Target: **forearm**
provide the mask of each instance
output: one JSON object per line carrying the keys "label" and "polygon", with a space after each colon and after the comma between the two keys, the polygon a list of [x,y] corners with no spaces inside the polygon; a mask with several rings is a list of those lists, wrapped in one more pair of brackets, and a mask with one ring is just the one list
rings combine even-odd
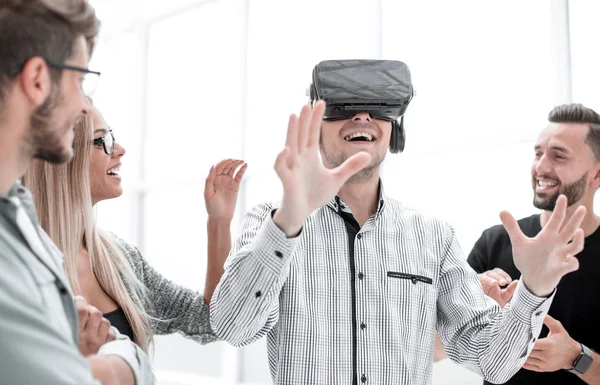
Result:
{"label": "forearm", "polygon": [[104,356],[95,355],[87,357],[87,359],[92,369],[92,375],[104,385],[135,385],[135,380],[133,372],[127,363],[122,358],[115,356]]}
{"label": "forearm", "polygon": [[210,315],[213,329],[219,337],[236,346],[241,346],[252,342],[266,334],[277,320],[277,310],[279,293],[288,275],[293,251],[298,238],[290,239],[274,224],[270,216],[260,226],[255,236],[250,239],[243,239],[245,245],[231,256],[224,274],[216,290],[212,301]]}
{"label": "forearm", "polygon": [[231,248],[231,239],[230,222],[226,221],[214,220],[209,217],[207,226],[208,236],[208,258],[207,269],[204,292],[204,300],[209,306],[213,294],[224,272],[224,264],[227,258]]}
{"label": "forearm", "polygon": [[597,353],[592,351],[593,362],[590,367],[584,375],[578,375],[582,380],[591,385],[600,385],[600,355]]}

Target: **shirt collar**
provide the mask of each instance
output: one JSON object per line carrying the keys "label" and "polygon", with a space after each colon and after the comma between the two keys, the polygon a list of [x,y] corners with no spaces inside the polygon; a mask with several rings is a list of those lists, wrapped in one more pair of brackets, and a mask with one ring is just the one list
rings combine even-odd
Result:
{"label": "shirt collar", "polygon": [[[337,193],[326,205],[336,212],[342,211],[347,213],[351,213],[351,211],[347,204],[342,201]],[[378,219],[382,212],[384,207],[384,203],[387,198],[385,194],[383,184],[380,178],[379,180],[379,199],[378,206],[377,210],[375,214],[375,219]]]}
{"label": "shirt collar", "polygon": [[21,206],[34,224],[38,224],[38,218],[35,210],[32,193],[19,182],[21,181],[16,181],[11,187],[7,196],[0,195],[0,208],[8,209],[13,208],[15,211],[17,206]]}

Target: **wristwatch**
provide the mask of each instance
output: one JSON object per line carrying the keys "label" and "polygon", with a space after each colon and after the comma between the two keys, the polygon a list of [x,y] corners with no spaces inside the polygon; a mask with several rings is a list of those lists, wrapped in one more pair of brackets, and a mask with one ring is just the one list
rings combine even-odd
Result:
{"label": "wristwatch", "polygon": [[566,370],[574,374],[584,374],[588,370],[591,365],[593,360],[592,353],[585,345],[581,344],[582,351],[579,355],[575,360],[573,364],[573,368]]}

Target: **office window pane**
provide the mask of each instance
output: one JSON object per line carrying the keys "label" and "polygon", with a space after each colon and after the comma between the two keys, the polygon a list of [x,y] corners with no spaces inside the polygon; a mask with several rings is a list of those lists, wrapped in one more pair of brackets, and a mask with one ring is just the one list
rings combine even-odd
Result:
{"label": "office window pane", "polygon": [[600,112],[600,99],[599,95],[600,85],[600,65],[599,34],[595,32],[593,26],[597,25],[600,14],[600,2],[593,0],[579,0],[569,2],[570,29],[572,64],[572,96],[573,102],[582,103]]}
{"label": "office window pane", "polygon": [[172,18],[160,21],[150,27],[147,127],[145,146],[145,177],[149,183],[178,182],[203,179],[212,164],[225,157],[239,157],[241,149],[243,75],[244,71],[242,0],[219,0]]}
{"label": "office window pane", "polygon": [[417,94],[407,111],[405,122],[407,133],[407,152],[457,149],[475,145],[504,143],[535,139],[554,101],[551,29],[551,8],[548,0],[487,2],[471,0],[440,1],[383,0],[383,54],[385,58],[402,60],[410,66]]}
{"label": "office window pane", "polygon": [[534,156],[534,142],[528,142],[479,148],[474,147],[457,151],[407,154],[391,157],[387,160],[386,173],[383,178],[386,194],[410,206],[448,221],[456,230],[459,242],[467,255],[470,251],[473,245],[484,229],[500,223],[499,216],[501,210],[508,209],[517,219],[538,211],[532,206],[533,196],[531,182],[531,166]]}

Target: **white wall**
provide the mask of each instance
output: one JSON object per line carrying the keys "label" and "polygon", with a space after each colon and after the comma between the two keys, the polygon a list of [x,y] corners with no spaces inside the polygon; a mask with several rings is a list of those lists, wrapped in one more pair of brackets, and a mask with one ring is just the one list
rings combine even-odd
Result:
{"label": "white wall", "polygon": [[[305,0],[293,2],[276,0],[148,1],[96,0],[105,27],[91,67],[104,73],[95,100],[120,141],[128,150],[122,169],[126,194],[120,199],[101,204],[97,212],[102,226],[139,245],[150,263],[166,276],[193,289],[202,290],[206,265],[206,219],[202,197],[203,181],[211,165],[224,157],[243,158],[249,163],[234,227],[234,236],[242,214],[256,203],[281,197],[281,187],[271,167],[283,144],[288,115],[304,105],[313,65],[322,60],[336,58],[379,58],[403,60],[410,66],[417,93],[406,114],[407,148],[402,155],[389,155],[382,171],[387,193],[412,206],[437,214],[454,225],[466,254],[484,229],[499,222],[498,213],[505,208],[520,218],[533,212],[529,170],[536,134],[544,127],[548,111],[559,102],[580,101],[598,109],[600,55],[589,29],[600,16],[600,4],[593,0],[572,0],[569,15],[566,0],[510,0],[490,2],[471,0]],[[220,383],[269,384],[265,340],[239,350],[222,343],[200,346],[179,336],[158,336],[154,364],[163,384]],[[434,384],[481,384],[480,378],[447,361],[434,365]]]}

